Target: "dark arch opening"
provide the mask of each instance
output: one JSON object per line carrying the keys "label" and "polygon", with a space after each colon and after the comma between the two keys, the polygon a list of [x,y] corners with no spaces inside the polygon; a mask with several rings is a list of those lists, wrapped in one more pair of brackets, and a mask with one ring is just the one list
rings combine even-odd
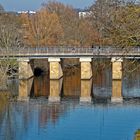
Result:
{"label": "dark arch opening", "polygon": [[34,76],[38,77],[42,75],[44,71],[40,68],[38,67],[37,66],[34,70]]}

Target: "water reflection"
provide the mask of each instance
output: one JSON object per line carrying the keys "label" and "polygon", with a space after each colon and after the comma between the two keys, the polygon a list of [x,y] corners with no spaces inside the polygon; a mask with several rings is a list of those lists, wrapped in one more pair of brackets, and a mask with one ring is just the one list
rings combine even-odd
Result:
{"label": "water reflection", "polygon": [[38,139],[45,140],[47,139],[52,140],[70,140],[77,139],[84,140],[86,139],[91,140],[95,139],[96,140],[124,140],[122,139],[133,140],[135,131],[140,127],[139,115],[140,117],[140,104],[136,103],[127,103],[120,105],[105,104],[85,105],[80,105],[76,103],[72,102],[63,102],[60,104],[49,104],[37,102],[30,102],[29,104],[25,103],[12,103],[2,112],[0,112],[0,139],[3,140],[13,140],[11,139],[18,140],[31,140],[29,139],[40,140]]}
{"label": "water reflection", "polygon": [[140,129],[138,129],[135,133],[135,135],[134,140],[140,140]]}
{"label": "water reflection", "polygon": [[[0,110],[1,114],[3,114],[2,116],[4,115],[3,112],[4,114],[5,110],[9,103],[8,96],[9,96],[9,92],[4,91],[0,91]],[[0,122],[1,122],[1,121],[0,120]]]}

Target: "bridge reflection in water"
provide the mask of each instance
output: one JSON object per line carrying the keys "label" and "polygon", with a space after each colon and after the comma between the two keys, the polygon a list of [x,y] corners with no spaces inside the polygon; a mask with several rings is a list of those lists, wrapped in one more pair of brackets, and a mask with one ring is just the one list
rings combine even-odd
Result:
{"label": "bridge reflection in water", "polygon": [[[49,67],[49,63],[47,59],[42,60],[44,61],[38,60],[32,61],[36,63],[30,65],[34,69],[39,68],[43,70],[43,72],[38,76],[34,76],[34,81],[32,85],[31,91],[29,94],[24,96],[36,97],[43,96],[47,98],[51,101],[59,101],[62,99],[69,97],[69,98],[78,99],[81,101],[91,102],[91,100],[106,99],[106,100],[111,99],[111,101],[114,101],[114,97],[116,102],[122,102],[122,98],[127,98],[140,97],[139,82],[140,84],[140,70],[138,69],[134,69],[136,70],[132,73],[128,73],[129,68],[125,67],[128,65],[128,61],[131,63],[133,61],[128,59],[123,61],[123,64],[122,69],[126,69],[120,73],[116,75],[112,75],[113,67],[111,62],[110,64],[110,59],[100,59],[93,61],[92,60],[92,65],[93,77],[92,77],[88,79],[81,79],[81,69],[79,59],[63,59],[61,62],[62,69],[63,73],[63,77],[58,79],[50,79],[49,76],[49,71],[50,71]],[[120,71],[120,63],[116,63],[119,61],[113,64],[119,66],[119,70],[118,71],[116,67],[114,71],[114,73]],[[32,82],[32,80],[28,79],[26,83],[29,87],[29,81]],[[139,66],[138,60],[136,64],[135,62],[135,67]],[[22,87],[26,88],[22,83]],[[22,81],[21,79],[20,82]],[[22,97],[23,99],[23,94]]]}
{"label": "bridge reflection in water", "polygon": [[[65,101],[61,103],[53,104],[47,104],[45,100],[45,102],[38,100],[39,101],[31,100],[29,104],[22,102],[17,102],[11,103],[7,106],[3,110],[0,114],[0,140],[23,140],[27,139],[28,140],[32,139],[37,140],[47,140],[45,139],[54,140],[70,140],[77,139],[84,140],[88,138],[88,140],[93,140],[93,138],[97,140],[133,140],[135,132],[140,126],[139,118],[140,114],[140,104],[137,102],[126,102],[120,105],[108,104],[86,104],[82,105],[77,102],[73,101],[69,102]],[[137,134],[135,138],[138,138],[138,132]]]}

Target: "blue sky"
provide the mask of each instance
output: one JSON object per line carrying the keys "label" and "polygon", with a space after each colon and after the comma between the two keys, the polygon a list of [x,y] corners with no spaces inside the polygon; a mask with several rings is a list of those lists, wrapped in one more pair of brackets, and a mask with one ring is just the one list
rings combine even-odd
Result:
{"label": "blue sky", "polygon": [[[0,0],[0,4],[2,4],[5,9],[5,10],[10,11],[14,11],[29,10],[35,10],[39,9],[39,8],[44,1],[47,1],[45,0]],[[67,4],[71,5],[76,8],[84,8],[89,6],[95,1],[93,0],[57,0],[57,1]]]}

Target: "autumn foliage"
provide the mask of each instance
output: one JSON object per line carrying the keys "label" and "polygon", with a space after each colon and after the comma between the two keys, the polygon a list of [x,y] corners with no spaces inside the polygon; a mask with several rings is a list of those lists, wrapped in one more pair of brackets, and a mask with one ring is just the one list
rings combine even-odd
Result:
{"label": "autumn foliage", "polygon": [[49,12],[45,10],[41,10],[36,13],[37,14],[30,15],[26,14],[22,14],[21,17],[23,25],[23,29],[24,37],[25,40],[28,45],[37,46],[53,45],[52,46],[59,44],[59,42],[63,36],[63,30],[60,23],[59,18],[56,13],[49,13]]}
{"label": "autumn foliage", "polygon": [[97,45],[103,46],[107,45],[120,46],[125,46],[140,45],[140,37],[139,39],[140,34],[139,27],[140,23],[139,19],[140,8],[139,4],[135,4],[132,0],[125,2],[122,0],[98,0],[87,10],[90,12],[90,16],[86,16],[83,18],[79,18],[78,12],[70,6],[68,6],[58,2],[52,2],[50,1],[46,3],[42,4],[41,9],[37,13],[32,15],[26,14],[21,15],[22,22],[24,29],[23,31],[26,44],[33,46],[77,46],[79,47]]}
{"label": "autumn foliage", "polygon": [[94,29],[92,25],[88,20],[84,19],[80,19],[78,13],[70,6],[65,6],[64,4],[57,2],[49,2],[43,4],[41,9],[34,14],[20,14],[23,27],[24,40],[26,44],[33,46],[84,46],[91,46],[96,39],[97,34]]}
{"label": "autumn foliage", "polygon": [[[119,46],[123,47],[130,46],[135,46],[140,45],[140,27],[139,29],[140,21],[140,7],[139,0],[137,0],[137,4],[134,0],[96,0],[92,6],[87,9],[87,16],[83,17],[79,17],[78,11],[72,7],[55,1],[50,1],[43,3],[40,9],[34,14],[24,13],[18,15],[18,23],[20,18],[21,29],[19,30],[22,34],[23,40],[23,44],[31,46],[68,46],[87,47],[95,45],[105,46],[109,45],[110,46]],[[17,15],[15,19],[17,20]]]}

